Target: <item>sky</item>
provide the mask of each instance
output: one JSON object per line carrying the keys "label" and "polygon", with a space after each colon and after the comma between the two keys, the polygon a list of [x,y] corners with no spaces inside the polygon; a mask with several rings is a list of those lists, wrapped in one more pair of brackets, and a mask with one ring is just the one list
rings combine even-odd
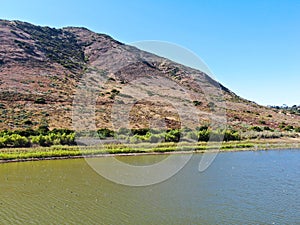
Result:
{"label": "sky", "polygon": [[44,25],[52,27],[77,26],[86,27],[98,33],[105,33],[126,44],[147,40],[163,41],[175,44],[188,49],[201,58],[213,73],[214,78],[240,96],[263,105],[300,105],[300,0],[254,0],[250,1],[226,0],[184,0],[120,1],[84,0],[86,1],[36,0],[19,1],[13,0],[0,0],[0,19],[20,20],[40,25]]}

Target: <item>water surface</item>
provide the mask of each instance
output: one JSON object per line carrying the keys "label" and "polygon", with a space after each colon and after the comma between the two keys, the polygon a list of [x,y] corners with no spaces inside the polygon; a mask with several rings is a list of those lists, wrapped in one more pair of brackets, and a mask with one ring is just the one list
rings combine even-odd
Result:
{"label": "water surface", "polygon": [[[300,150],[277,150],[276,151],[238,152],[220,153],[212,165],[204,172],[198,172],[198,164],[201,158],[201,154],[195,154],[190,162],[177,174],[165,182],[147,187],[129,187],[116,184],[107,180],[99,175],[82,159],[44,161],[0,164],[0,224],[300,224]],[[137,165],[161,160],[164,156],[134,156],[124,158],[123,161]]]}

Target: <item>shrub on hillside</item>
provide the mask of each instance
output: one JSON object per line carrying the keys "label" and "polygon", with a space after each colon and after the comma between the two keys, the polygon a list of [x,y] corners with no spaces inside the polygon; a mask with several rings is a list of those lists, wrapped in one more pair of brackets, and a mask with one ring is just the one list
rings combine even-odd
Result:
{"label": "shrub on hillside", "polygon": [[46,104],[46,100],[43,98],[38,98],[33,102],[36,104]]}
{"label": "shrub on hillside", "polygon": [[288,125],[284,127],[283,130],[287,131],[291,131],[295,128],[291,125]]}
{"label": "shrub on hillside", "polygon": [[50,133],[59,134],[70,134],[74,133],[74,131],[69,129],[61,128],[62,129],[55,128],[54,129],[50,131]]}
{"label": "shrub on hillside", "polygon": [[201,102],[196,100],[194,101],[193,102],[194,106],[199,106],[203,103]]}
{"label": "shrub on hillside", "polygon": [[251,129],[249,130],[252,130],[258,132],[262,132],[263,130],[264,129],[258,126],[253,126],[249,128]]}

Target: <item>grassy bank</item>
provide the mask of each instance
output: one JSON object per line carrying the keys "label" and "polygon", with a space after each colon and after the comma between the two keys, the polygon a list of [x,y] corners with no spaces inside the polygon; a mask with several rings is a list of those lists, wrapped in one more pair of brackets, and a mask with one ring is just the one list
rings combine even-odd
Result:
{"label": "grassy bank", "polygon": [[272,139],[264,140],[242,141],[236,141],[224,142],[221,146],[217,143],[211,143],[207,144],[206,142],[190,143],[186,142],[180,143],[176,143],[172,142],[156,144],[147,143],[133,144],[109,144],[91,147],[73,146],[64,146],[60,145],[58,146],[42,147],[20,148],[4,148],[0,149],[0,161],[3,162],[16,161],[50,159],[65,158],[88,157],[94,156],[123,155],[148,154],[171,153],[198,152],[219,151],[219,150],[223,152],[228,151],[257,150],[280,149],[300,148],[300,143],[299,139]]}

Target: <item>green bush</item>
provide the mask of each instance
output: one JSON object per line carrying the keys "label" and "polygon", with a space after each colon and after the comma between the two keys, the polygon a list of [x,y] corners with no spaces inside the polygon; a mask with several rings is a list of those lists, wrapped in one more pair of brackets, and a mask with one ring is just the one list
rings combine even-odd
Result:
{"label": "green bush", "polygon": [[257,131],[258,132],[262,132],[263,130],[261,127],[257,126],[253,126],[249,128],[251,129],[249,130]]}
{"label": "green bush", "polygon": [[200,130],[198,133],[198,141],[202,141],[205,142],[209,141],[210,133],[212,133],[208,130]]}
{"label": "green bush", "polygon": [[222,131],[218,130],[216,131],[206,130],[202,130],[198,132],[198,141],[207,142],[210,140],[211,141],[217,141],[215,142],[224,141],[231,141],[240,140],[241,138],[240,134],[236,131],[228,129],[229,130]]}
{"label": "green bush", "polygon": [[150,132],[147,132],[146,135],[133,135],[138,138],[137,139],[141,141],[142,142],[150,142],[151,134]]}
{"label": "green bush", "polygon": [[54,129],[50,132],[48,126],[41,126],[36,130],[30,129],[10,131],[5,130],[0,132],[0,147],[30,147],[33,143],[40,146],[63,145],[75,145],[75,132],[71,130],[65,129]]}
{"label": "green bush", "polygon": [[193,101],[194,106],[199,106],[203,103],[202,102],[198,101]]}
{"label": "green bush", "polygon": [[37,130],[39,134],[43,134],[44,135],[48,134],[49,130],[49,129],[48,125],[43,125],[39,126],[39,128]]}
{"label": "green bush", "polygon": [[131,133],[134,135],[145,135],[151,130],[148,128],[142,128],[140,129],[131,129]]}
{"label": "green bush", "polygon": [[30,142],[27,137],[22,137],[22,136],[17,134],[14,134],[10,135],[6,135],[2,137],[0,137],[0,147],[28,147],[30,146]]}
{"label": "green bush", "polygon": [[165,136],[165,141],[168,142],[179,142],[181,133],[180,132],[178,129],[173,129],[175,130],[171,130],[167,131],[167,132]]}
{"label": "green bush", "polygon": [[266,131],[274,131],[274,130],[267,126],[263,128],[265,132]]}
{"label": "green bush", "polygon": [[32,129],[28,128],[29,129],[22,130],[18,130],[12,131],[12,133],[16,134],[20,134],[18,135],[25,137],[29,137],[34,135],[38,135],[38,132]]}
{"label": "green bush", "polygon": [[49,143],[46,137],[41,134],[38,136],[32,136],[30,137],[32,144],[36,144],[40,146],[49,146],[52,144],[50,143]]}
{"label": "green bush", "polygon": [[33,125],[33,122],[30,120],[26,120],[22,123],[25,125]]}
{"label": "green bush", "polygon": [[264,120],[259,120],[259,123],[265,125],[266,123],[266,121]]}
{"label": "green bush", "polygon": [[59,134],[70,134],[74,133],[74,131],[69,129],[59,129],[55,128],[49,132],[52,132],[50,133]]}
{"label": "green bush", "polygon": [[281,129],[284,129],[286,125],[286,123],[285,122],[281,122],[278,127]]}
{"label": "green bush", "polygon": [[209,128],[208,125],[203,125],[201,126],[196,128],[197,131],[209,130],[207,129]]}
{"label": "green bush", "polygon": [[129,142],[134,144],[135,143],[140,143],[140,140],[136,137],[138,136],[132,136],[129,138]]}
{"label": "green bush", "polygon": [[112,93],[119,94],[120,92],[120,91],[116,89],[112,89],[111,91]]}
{"label": "green bush", "polygon": [[59,145],[75,145],[75,133],[67,134],[63,134],[57,133],[59,134],[52,133],[47,134],[49,135],[44,135],[40,134],[39,136],[31,136],[30,138],[32,143],[35,144],[42,146],[46,146]]}
{"label": "green bush", "polygon": [[98,130],[97,131],[98,135],[100,139],[104,139],[108,137],[114,137],[115,134],[114,131],[111,130],[107,128],[103,128]]}
{"label": "green bush", "polygon": [[0,140],[0,148],[6,147],[5,144],[4,136],[3,138],[1,135]]}
{"label": "green bush", "polygon": [[232,130],[227,130],[224,132],[224,136],[223,140],[226,141],[232,141],[241,140],[241,138],[240,134],[236,131]]}
{"label": "green bush", "polygon": [[38,132],[30,128],[23,130],[17,130],[11,131],[5,130],[0,132],[0,136],[8,135],[17,134],[24,137],[28,137],[33,135],[37,135],[38,133]]}
{"label": "green bush", "polygon": [[288,125],[283,128],[285,131],[291,131],[295,128],[291,125]]}

